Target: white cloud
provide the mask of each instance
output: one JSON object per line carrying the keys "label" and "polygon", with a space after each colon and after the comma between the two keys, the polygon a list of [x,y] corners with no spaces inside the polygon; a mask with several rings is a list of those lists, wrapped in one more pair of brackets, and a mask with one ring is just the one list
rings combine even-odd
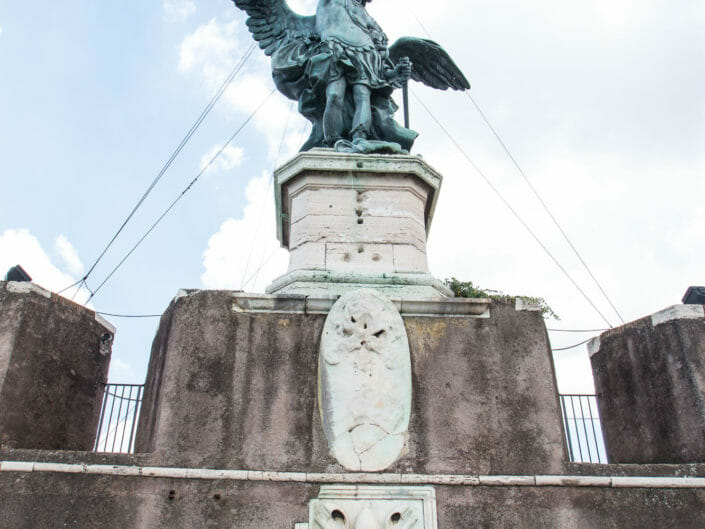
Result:
{"label": "white cloud", "polygon": [[111,360],[109,376],[109,380],[113,383],[131,383],[137,379],[137,376],[131,363],[125,361],[118,357],[113,357]]}
{"label": "white cloud", "polygon": [[207,23],[200,26],[192,33],[186,36],[180,45],[179,70],[183,73],[199,68],[207,85],[212,85],[222,81],[224,77],[220,75],[223,71],[227,72],[234,66],[233,61],[247,48],[242,48],[237,39],[239,27],[242,22],[238,20],[234,20],[228,23],[221,23],[216,19],[212,19]]}
{"label": "white cloud", "polygon": [[208,242],[208,246],[203,255],[203,263],[205,270],[201,277],[201,281],[206,288],[217,289],[241,289],[254,292],[261,292],[276,277],[284,273],[288,262],[288,253],[282,249],[275,235],[273,194],[270,174],[264,173],[258,178],[251,179],[246,188],[247,204],[244,209],[242,218],[226,220]]}
{"label": "white cloud", "polygon": [[196,6],[191,0],[163,0],[162,7],[165,15],[168,20],[176,22],[183,22],[196,12]]}
{"label": "white cloud", "polygon": [[74,276],[78,276],[82,274],[83,270],[83,264],[78,255],[76,248],[70,243],[65,235],[60,235],[55,239],[54,246],[55,250],[61,259],[68,273]]}
{"label": "white cloud", "polygon": [[[185,37],[181,44],[178,68],[183,73],[197,74],[204,88],[204,93],[210,96],[218,89],[251,44],[252,40],[241,17],[228,21],[214,19],[200,26],[191,34]],[[255,49],[248,62],[228,88],[222,98],[229,115],[238,115],[246,116],[252,113],[274,88],[270,70],[270,60],[259,49]],[[267,138],[270,154],[276,154],[281,140],[283,123],[289,121],[292,127],[297,130],[305,120],[297,114],[295,105],[279,94],[269,97],[266,105],[259,110],[253,121],[254,127]],[[238,13],[233,9],[229,16],[233,17]]]}
{"label": "white cloud", "polygon": [[[238,146],[227,145],[210,167],[210,171],[227,171],[241,165],[244,157],[244,150]],[[209,163],[220,149],[222,147],[217,145],[211,148],[201,159],[200,167],[203,168]]]}
{"label": "white cloud", "polygon": [[[76,282],[79,276],[67,269],[63,270],[53,263],[35,236],[25,229],[6,229],[0,236],[0,268],[3,278],[8,269],[15,265],[20,264],[32,278],[33,282],[51,291],[58,291]],[[67,256],[74,260],[67,267],[75,266],[81,262],[71,244],[64,236],[59,236],[56,241],[57,247],[62,246]],[[75,296],[75,301],[80,302],[88,297],[88,291],[83,287],[78,291],[74,288],[62,294],[67,297]]]}

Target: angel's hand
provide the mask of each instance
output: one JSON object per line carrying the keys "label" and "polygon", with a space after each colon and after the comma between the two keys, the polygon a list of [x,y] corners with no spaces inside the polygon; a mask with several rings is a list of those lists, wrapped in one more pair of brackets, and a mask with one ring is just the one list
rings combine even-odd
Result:
{"label": "angel's hand", "polygon": [[396,78],[402,82],[407,82],[411,75],[412,63],[408,57],[401,57],[399,61],[394,70]]}

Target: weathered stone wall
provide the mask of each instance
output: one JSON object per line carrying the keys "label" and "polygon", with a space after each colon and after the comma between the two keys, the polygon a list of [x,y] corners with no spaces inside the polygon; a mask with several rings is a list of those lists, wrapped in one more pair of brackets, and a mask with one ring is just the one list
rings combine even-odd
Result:
{"label": "weathered stone wall", "polygon": [[[162,464],[173,465],[317,472],[342,470],[330,453],[320,422],[317,398],[317,365],[319,342],[326,315],[278,312],[249,313],[233,310],[233,295],[229,292],[200,291],[178,299],[166,311],[154,343],[137,441],[137,451],[155,451]],[[491,318],[455,317],[404,317],[411,351],[413,391],[408,451],[390,471],[430,473],[557,473],[566,458],[562,425],[550,351],[543,320],[538,312],[515,311],[514,307],[498,304],[491,307]],[[287,298],[279,298],[283,307]]]}
{"label": "weathered stone wall", "polygon": [[[265,529],[272,528],[293,529],[294,523],[308,521],[308,501],[318,495],[320,484],[306,483],[212,479],[181,479],[140,476],[118,476],[57,472],[28,472],[6,471],[3,466],[0,477],[0,526],[16,529],[53,529],[57,528],[148,529]],[[705,488],[584,487],[567,484],[556,486],[509,486],[499,483],[494,486],[436,486],[438,529],[465,529],[471,527],[491,529],[593,529],[597,528],[642,529],[700,529],[705,526]],[[30,451],[0,451],[0,460],[18,460],[26,458],[57,460],[69,463],[144,464],[145,456],[108,458],[84,453],[34,453]],[[705,475],[703,465],[687,467],[667,466],[651,467],[604,465],[599,470],[607,474],[648,475]],[[590,465],[582,468],[589,473]]]}
{"label": "weathered stone wall", "polygon": [[0,282],[0,446],[29,448],[91,450],[94,441],[103,393],[101,383],[107,380],[114,329],[107,324],[98,322],[93,311],[42,289],[31,283]]}
{"label": "weathered stone wall", "polygon": [[591,346],[591,360],[609,461],[616,463],[672,463],[705,461],[705,312],[702,305],[681,305],[603,333]]}

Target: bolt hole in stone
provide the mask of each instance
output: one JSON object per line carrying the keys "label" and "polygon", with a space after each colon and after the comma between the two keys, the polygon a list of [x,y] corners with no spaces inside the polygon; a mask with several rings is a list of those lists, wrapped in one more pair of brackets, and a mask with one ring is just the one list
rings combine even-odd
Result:
{"label": "bolt hole in stone", "polygon": [[336,509],[332,512],[331,516],[334,521],[338,523],[345,523],[345,517],[341,511]]}
{"label": "bolt hole in stone", "polygon": [[383,329],[373,334],[376,338],[380,338],[385,332],[385,330]]}
{"label": "bolt hole in stone", "polygon": [[356,323],[356,318],[355,320],[354,316],[351,316],[351,321],[352,323]]}
{"label": "bolt hole in stone", "polygon": [[381,260],[381,256],[378,254],[374,254],[372,257],[372,261],[375,262],[379,262]]}
{"label": "bolt hole in stone", "polygon": [[357,220],[357,224],[361,225],[364,224],[364,219],[360,218]]}
{"label": "bolt hole in stone", "polygon": [[359,254],[364,252],[364,248],[363,246],[359,246],[357,250]]}
{"label": "bolt hole in stone", "polygon": [[401,514],[397,512],[397,513],[392,514],[391,518],[390,519],[393,524],[397,524],[401,519]]}
{"label": "bolt hole in stone", "polygon": [[174,490],[170,490],[168,494],[168,499],[170,500],[174,500],[176,496],[176,491]]}
{"label": "bolt hole in stone", "polygon": [[362,217],[362,209],[357,209],[355,210],[357,217]]}
{"label": "bolt hole in stone", "polygon": [[221,499],[221,494],[216,493],[216,494],[213,495],[213,499],[217,501]]}

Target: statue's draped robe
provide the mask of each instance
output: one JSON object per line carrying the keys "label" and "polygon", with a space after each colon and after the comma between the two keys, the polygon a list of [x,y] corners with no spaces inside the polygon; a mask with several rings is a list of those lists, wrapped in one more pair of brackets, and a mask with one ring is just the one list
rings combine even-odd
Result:
{"label": "statue's draped robe", "polygon": [[[350,0],[334,0],[319,4],[317,15],[317,36],[303,35],[281,46],[272,56],[273,78],[278,89],[286,96],[299,102],[299,111],[312,122],[312,132],[302,150],[325,146],[323,132],[323,115],[326,99],[326,88],[330,82],[344,77],[349,84],[364,84],[371,89],[372,117],[371,137],[382,141],[398,143],[403,149],[409,150],[417,136],[417,132],[404,128],[394,121],[393,117],[398,108],[391,97],[393,91],[398,85],[386,79],[385,71],[393,69],[394,65],[388,57],[386,35],[363,7]],[[343,136],[349,136],[355,108],[350,89],[346,95],[343,113],[345,128]]]}

